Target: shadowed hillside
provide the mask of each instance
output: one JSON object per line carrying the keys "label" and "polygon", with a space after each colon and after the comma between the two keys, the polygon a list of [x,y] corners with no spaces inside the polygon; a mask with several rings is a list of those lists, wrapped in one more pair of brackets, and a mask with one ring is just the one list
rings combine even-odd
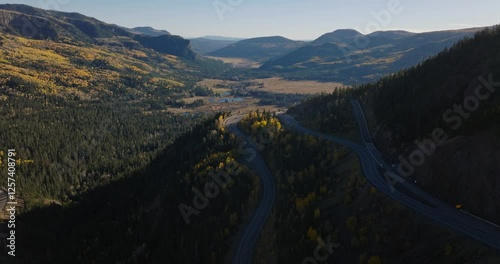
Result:
{"label": "shadowed hillside", "polygon": [[283,55],[303,45],[306,42],[290,40],[279,36],[272,37],[265,37],[243,40],[218,50],[209,53],[210,56],[221,57],[243,58],[257,61],[264,61],[271,58]]}
{"label": "shadowed hillside", "polygon": [[[500,78],[500,29],[498,26],[478,32],[473,38],[466,38],[419,65],[388,76],[372,84],[364,85],[355,89],[314,98],[290,110],[310,126],[332,133],[347,133],[356,129],[352,125],[352,117],[348,97],[361,97],[377,144],[387,159],[397,164],[403,175],[407,175],[418,181],[422,188],[445,201],[452,206],[462,204],[467,211],[496,223],[500,223],[500,207],[497,201],[500,197],[500,154],[498,150],[500,146],[500,96],[497,92]],[[440,145],[430,140],[437,131],[446,138],[446,143]],[[414,160],[416,151],[424,147],[425,153],[422,163]]]}
{"label": "shadowed hillside", "polygon": [[468,29],[464,30],[432,32],[416,34],[402,31],[375,32],[366,36],[354,30],[339,30],[325,34],[308,45],[303,46],[283,56],[272,58],[263,64],[261,69],[274,72],[290,79],[310,79],[326,81],[335,81],[350,84],[374,81],[383,76],[414,65],[436,54],[443,49],[451,46],[465,36],[471,36],[480,29]]}

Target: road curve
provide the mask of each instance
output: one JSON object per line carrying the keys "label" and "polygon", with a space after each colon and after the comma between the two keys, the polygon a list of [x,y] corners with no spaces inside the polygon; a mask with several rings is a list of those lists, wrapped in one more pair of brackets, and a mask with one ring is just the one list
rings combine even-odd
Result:
{"label": "road curve", "polygon": [[[383,160],[382,156],[373,144],[363,112],[359,103],[356,99],[352,101],[353,107],[359,126],[363,141],[362,145],[337,137],[317,132],[301,126],[298,122],[288,115],[284,114],[278,116],[284,125],[300,133],[307,134],[343,145],[356,152],[359,157],[364,174],[373,186],[393,199],[436,222],[444,226],[451,228],[460,232],[495,249],[500,250],[500,228],[494,224],[464,213],[451,207],[445,203],[425,192],[402,177]],[[399,180],[390,184],[385,175],[389,173]]]}
{"label": "road curve", "polygon": [[[252,258],[255,244],[262,229],[270,214],[274,204],[276,193],[276,189],[274,179],[267,165],[253,142],[237,128],[237,124],[242,118],[242,116],[233,116],[226,119],[224,123],[228,130],[243,140],[242,147],[244,151],[242,154],[246,164],[250,167],[259,175],[261,182],[261,197],[258,206],[251,216],[250,223],[245,226],[240,240],[239,240],[234,252],[232,259],[232,263],[237,264],[248,264],[252,263]],[[246,156],[243,154],[251,154]]]}

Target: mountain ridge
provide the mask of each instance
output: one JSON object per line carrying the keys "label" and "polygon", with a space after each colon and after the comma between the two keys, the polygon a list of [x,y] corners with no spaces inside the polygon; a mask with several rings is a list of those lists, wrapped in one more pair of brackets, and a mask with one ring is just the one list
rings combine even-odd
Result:
{"label": "mountain ridge", "polygon": [[190,39],[192,49],[197,53],[201,54],[205,54],[221,49],[237,42],[236,40],[216,40],[202,37],[200,38],[196,38]]}
{"label": "mountain ridge", "polygon": [[472,36],[482,28],[471,28],[469,29],[417,33],[413,34],[408,32],[402,31],[375,32],[368,35],[364,35],[354,30],[340,30],[325,34],[321,36],[313,42],[281,56],[272,58],[264,63],[259,69],[274,72],[290,79],[310,79],[326,81],[339,81],[347,84],[372,82],[383,76],[417,64],[422,61],[436,54],[443,49],[451,46],[462,38]]}
{"label": "mountain ridge", "polygon": [[148,26],[144,26],[140,27],[136,27],[127,29],[129,30],[135,34],[142,34],[151,36],[156,37],[163,35],[172,35],[169,31],[156,29],[152,27]]}
{"label": "mountain ridge", "polygon": [[243,58],[258,61],[264,61],[274,57],[283,55],[305,44],[303,41],[296,41],[280,36],[269,36],[267,37],[261,37],[242,40],[221,49],[208,53],[208,55],[216,57],[228,57]]}
{"label": "mountain ridge", "polygon": [[208,35],[207,35],[199,37],[193,38],[190,39],[195,39],[200,38],[214,40],[229,41],[233,41],[235,42],[247,39],[248,38],[242,38],[230,37],[222,36]]}
{"label": "mountain ridge", "polygon": [[326,33],[314,40],[311,44],[312,45],[320,45],[325,43],[334,42],[340,42],[344,43],[348,42],[352,42],[358,37],[363,36],[363,34],[353,29],[339,29],[332,32]]}
{"label": "mountain ridge", "polygon": [[0,31],[10,34],[40,40],[51,40],[70,43],[81,42],[89,44],[94,44],[103,43],[103,39],[115,39],[125,47],[134,49],[138,46],[142,46],[150,48],[162,53],[183,57],[189,60],[194,60],[196,57],[190,46],[190,42],[178,36],[168,35],[162,35],[156,36],[139,34],[135,34],[128,29],[115,25],[106,23],[97,19],[80,14],[46,10],[40,9],[25,5],[19,5],[5,4],[0,6]]}

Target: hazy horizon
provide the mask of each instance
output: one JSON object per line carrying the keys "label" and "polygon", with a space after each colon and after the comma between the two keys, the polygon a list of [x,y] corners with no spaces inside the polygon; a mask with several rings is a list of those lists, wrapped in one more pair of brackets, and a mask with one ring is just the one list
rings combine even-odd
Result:
{"label": "hazy horizon", "polygon": [[247,38],[278,35],[297,40],[312,40],[325,33],[340,29],[354,29],[365,34],[380,30],[403,30],[417,33],[421,32],[491,26],[500,23],[495,10],[500,10],[500,2],[489,0],[472,3],[466,0],[452,1],[448,0],[437,3],[431,1],[393,0],[367,2],[359,0],[350,1],[344,0],[333,2],[324,0],[312,1],[290,0],[292,1],[274,0],[267,1],[259,0],[252,1],[242,0],[146,0],[141,2],[128,0],[119,1],[113,0],[104,2],[93,0],[55,0],[48,5],[41,1],[16,0],[8,3],[15,4],[25,4],[40,8],[68,12],[77,12],[109,23],[127,27],[149,26],[158,29],[162,29],[187,38],[194,38],[208,35],[238,38]]}

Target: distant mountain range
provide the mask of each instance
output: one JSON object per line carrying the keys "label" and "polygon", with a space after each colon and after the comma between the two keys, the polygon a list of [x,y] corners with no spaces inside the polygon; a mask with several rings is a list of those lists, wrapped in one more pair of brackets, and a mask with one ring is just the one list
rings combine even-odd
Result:
{"label": "distant mountain range", "polygon": [[139,34],[151,36],[156,37],[163,35],[171,35],[171,33],[165,30],[161,30],[155,29],[151,27],[135,27],[128,30],[135,34]]}
{"label": "distant mountain range", "polygon": [[393,30],[391,31],[377,31],[369,34],[366,36],[373,37],[383,37],[393,39],[400,39],[406,37],[412,36],[417,34],[418,33],[407,32],[409,31],[397,30]]}
{"label": "distant mountain range", "polygon": [[240,41],[215,51],[208,53],[208,55],[218,57],[232,57],[249,59],[260,62],[268,60],[272,58],[284,55],[306,44],[304,41],[295,41],[279,36],[274,36],[270,37],[264,37],[248,39]]}
{"label": "distant mountain range", "polygon": [[217,39],[213,39],[202,37],[198,38],[190,39],[192,48],[196,53],[203,54],[207,54],[212,52],[226,47],[237,42],[239,40],[234,40],[226,39],[228,40],[221,39],[215,40]]}
{"label": "distant mountain range", "polygon": [[310,42],[292,40],[279,36],[255,38],[238,41],[230,40],[212,40],[204,38],[192,39],[193,50],[201,54],[217,57],[242,58],[264,63],[259,70],[291,79],[309,79],[325,81],[339,81],[347,84],[364,83],[376,80],[383,76],[417,64],[430,57],[447,47],[451,46],[459,40],[465,37],[470,37],[483,28],[470,28],[470,29],[415,33],[400,30],[388,31],[378,31],[365,35],[353,29],[342,29],[327,33]]}
{"label": "distant mountain range", "polygon": [[354,30],[344,29],[325,34],[307,45],[298,48],[282,56],[272,58],[263,64],[261,69],[276,72],[289,78],[304,79],[312,79],[328,81],[340,81],[346,83],[368,82],[378,79],[386,74],[396,72],[401,69],[415,65],[432,56],[447,47],[451,46],[459,40],[465,37],[471,37],[482,28],[471,28],[471,29],[415,33],[403,31],[381,31],[372,33],[368,35],[364,35]]}
{"label": "distant mountain range", "polygon": [[206,35],[208,36],[203,36],[198,38],[213,40],[228,41],[232,41],[236,42],[246,39],[244,38],[238,38],[230,37],[220,36],[216,36]]}

